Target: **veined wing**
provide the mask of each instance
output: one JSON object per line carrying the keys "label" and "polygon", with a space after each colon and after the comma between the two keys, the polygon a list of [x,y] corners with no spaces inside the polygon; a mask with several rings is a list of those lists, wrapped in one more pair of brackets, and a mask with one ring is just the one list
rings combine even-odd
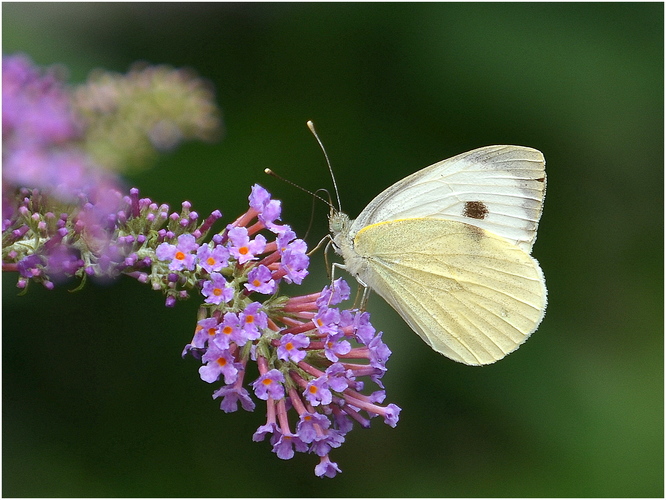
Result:
{"label": "veined wing", "polygon": [[518,348],[538,326],[544,316],[546,304],[546,290],[542,272],[537,262],[526,252],[506,240],[475,226],[454,221],[425,219],[407,219],[371,225],[360,231],[355,238],[355,250],[364,263],[358,277],[386,300],[433,349],[454,360],[473,365],[491,364]]}
{"label": "veined wing", "polygon": [[538,150],[526,147],[505,145],[484,147],[467,152],[429,166],[401,180],[378,195],[361,213],[353,223],[350,233],[352,237],[366,226],[385,221],[409,218],[438,218],[452,220],[474,225],[487,230],[512,242],[529,253],[534,243],[538,224],[542,211],[546,182],[544,157]]}

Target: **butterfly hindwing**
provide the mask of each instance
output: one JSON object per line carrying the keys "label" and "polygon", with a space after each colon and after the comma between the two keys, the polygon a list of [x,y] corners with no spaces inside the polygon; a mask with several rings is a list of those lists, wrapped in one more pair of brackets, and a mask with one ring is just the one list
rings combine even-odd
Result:
{"label": "butterfly hindwing", "polygon": [[546,303],[546,291],[541,270],[537,262],[519,247],[487,231],[472,225],[450,220],[416,218],[391,221],[371,225],[359,231],[354,240],[354,249],[362,263],[358,277],[386,300],[433,349],[456,361],[476,365],[492,363],[519,347],[539,325],[544,314]]}

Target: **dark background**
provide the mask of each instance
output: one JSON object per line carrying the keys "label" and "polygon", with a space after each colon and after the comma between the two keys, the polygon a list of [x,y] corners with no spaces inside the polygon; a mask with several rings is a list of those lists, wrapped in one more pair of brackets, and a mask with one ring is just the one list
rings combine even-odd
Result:
{"label": "dark background", "polygon": [[[312,201],[307,195],[261,173],[266,166],[310,189],[332,186],[320,151],[304,123],[314,119],[335,169],[344,208],[353,217],[381,190],[415,170],[464,151],[488,144],[518,144],[539,148],[547,158],[548,194],[534,254],[544,268],[549,292],[548,312],[540,329],[521,349],[496,365],[480,368],[461,366],[433,352],[377,297],[368,306],[393,353],[385,381],[389,398],[404,409],[395,430],[376,420],[370,430],[356,429],[332,456],[344,472],[333,480],[314,477],[315,456],[300,454],[290,462],[277,459],[266,442],[252,443],[251,434],[264,420],[263,412],[224,414],[210,397],[214,387],[199,380],[196,361],[179,357],[194,328],[197,299],[166,309],[161,295],[129,278],[71,293],[72,283],[50,292],[33,286],[26,296],[17,296],[15,274],[3,278],[3,496],[654,496],[663,497],[663,170],[664,166],[663,9],[662,3],[324,4],[31,4],[3,3],[3,53],[26,52],[38,65],[65,64],[70,70],[70,82],[82,82],[94,67],[123,72],[136,60],[191,67],[214,84],[224,116],[225,136],[218,144],[187,144],[149,170],[128,178],[144,195],[176,207],[187,198],[201,215],[219,207],[228,223],[245,209],[251,184],[259,182],[284,202],[284,219],[302,235],[308,226]],[[317,257],[302,291],[318,291],[327,281],[322,256]],[[309,243],[311,247],[327,232],[326,208],[318,204]]]}

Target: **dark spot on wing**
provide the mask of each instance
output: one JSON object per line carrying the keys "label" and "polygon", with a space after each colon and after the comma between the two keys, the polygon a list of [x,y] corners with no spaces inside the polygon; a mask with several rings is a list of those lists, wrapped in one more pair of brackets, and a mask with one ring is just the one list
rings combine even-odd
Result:
{"label": "dark spot on wing", "polygon": [[543,182],[545,181],[545,177],[541,177],[543,178],[534,179],[538,182]]}
{"label": "dark spot on wing", "polygon": [[463,216],[475,219],[483,220],[488,214],[488,210],[486,206],[483,202],[477,201],[467,201],[465,205],[463,212]]}

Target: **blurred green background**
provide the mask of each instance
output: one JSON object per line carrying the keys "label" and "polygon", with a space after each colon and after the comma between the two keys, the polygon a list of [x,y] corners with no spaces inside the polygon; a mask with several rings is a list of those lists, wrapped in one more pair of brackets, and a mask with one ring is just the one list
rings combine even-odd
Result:
{"label": "blurred green background", "polygon": [[[194,328],[197,299],[166,309],[161,295],[128,278],[108,286],[89,284],[82,292],[70,293],[73,283],[50,292],[33,286],[27,296],[17,297],[16,275],[3,276],[3,496],[237,496],[372,496],[598,496],[663,497],[664,405],[663,285],[664,87],[663,3],[325,4],[197,4],[3,3],[3,53],[26,52],[39,65],[63,64],[70,69],[70,82],[82,82],[94,67],[123,72],[136,60],[191,67],[214,84],[224,116],[225,135],[218,144],[188,144],[162,158],[156,167],[128,179],[143,195],[176,207],[187,198],[201,215],[219,207],[228,222],[244,211],[251,184],[259,182],[284,202],[283,219],[303,235],[308,226],[312,202],[307,195],[262,173],[265,166],[310,189],[332,186],[320,151],[304,122],[314,120],[335,169],[345,211],[354,216],[381,190],[415,170],[467,150],[490,144],[518,144],[539,148],[547,158],[548,194],[534,254],[544,269],[549,290],[549,307],[541,328],[521,349],[496,365],[480,368],[461,366],[431,351],[380,298],[370,299],[369,310],[393,353],[385,381],[389,398],[404,409],[395,430],[376,420],[370,430],[356,429],[332,456],[344,472],[333,480],[315,478],[316,456],[300,454],[288,462],[276,458],[267,442],[252,443],[251,433],[264,422],[263,412],[224,414],[210,397],[214,387],[199,380],[196,360],[179,358]],[[327,282],[322,256],[313,259],[310,277],[300,291],[316,291]],[[327,232],[326,207],[319,205],[308,240],[311,247]]]}

